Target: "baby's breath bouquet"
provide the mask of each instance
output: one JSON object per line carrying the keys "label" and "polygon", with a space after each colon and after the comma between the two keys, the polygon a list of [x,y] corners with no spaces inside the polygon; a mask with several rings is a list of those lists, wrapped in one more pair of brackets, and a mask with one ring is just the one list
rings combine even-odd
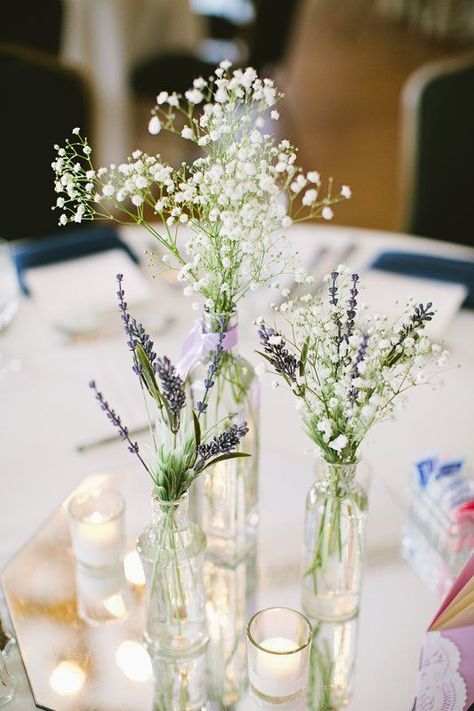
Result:
{"label": "baby's breath bouquet", "polygon": [[202,399],[193,410],[187,403],[185,382],[169,359],[156,355],[152,341],[142,326],[128,312],[122,278],[119,273],[117,297],[128,345],[132,355],[133,368],[142,389],[149,421],[151,443],[145,453],[131,437],[130,432],[93,381],[90,385],[101,408],[153,481],[153,521],[140,536],[138,547],[147,577],[148,593],[148,613],[145,637],[152,651],[170,655],[186,654],[204,646],[207,640],[205,602],[202,567],[206,543],[202,530],[188,519],[188,490],[207,468],[223,461],[248,457],[246,453],[235,451],[247,431],[246,422],[233,422],[219,428],[202,426],[202,416],[206,410],[208,397],[214,385],[214,377],[222,352],[222,332],[213,352]]}
{"label": "baby's breath bouquet", "polygon": [[199,507],[211,550],[226,558],[238,556],[254,542],[257,521],[258,413],[259,409],[258,382],[252,365],[237,353],[237,307],[242,298],[259,288],[275,285],[282,276],[301,282],[313,280],[297,264],[284,233],[292,223],[315,218],[332,219],[334,204],[350,198],[350,190],[346,185],[335,191],[331,178],[324,186],[317,171],[304,172],[296,163],[298,153],[288,140],[276,140],[267,126],[280,118],[275,106],[282,97],[270,79],[260,79],[253,68],[231,70],[230,63],[224,61],[208,79],[198,77],[184,96],[160,91],[149,122],[149,133],[171,132],[192,146],[198,155],[192,163],[173,168],[159,155],[148,155],[137,149],[126,162],[106,168],[94,166],[88,141],[74,128],[74,137],[61,147],[53,164],[60,224],[100,219],[142,225],[160,243],[162,268],[175,271],[186,297],[199,297],[192,308],[205,310],[187,340],[178,370],[183,375],[189,372],[193,399],[201,399],[211,351],[218,331],[224,329],[223,351],[204,420],[209,427],[236,414],[248,422],[249,431],[244,446],[253,458],[221,463],[207,475]]}
{"label": "baby's breath bouquet", "polygon": [[403,315],[395,321],[384,316],[370,315],[366,307],[359,303],[360,278],[342,265],[326,277],[327,293],[322,296],[309,294],[282,304],[278,309],[283,328],[277,331],[260,320],[259,337],[263,349],[261,354],[296,397],[307,433],[321,454],[323,476],[309,492],[307,504],[303,601],[308,614],[329,619],[343,619],[357,613],[359,598],[360,572],[367,501],[366,493],[354,480],[361,445],[369,430],[377,423],[393,416],[410,388],[431,380],[437,370],[446,360],[447,354],[425,336],[424,328],[434,315],[431,304],[408,303]]}

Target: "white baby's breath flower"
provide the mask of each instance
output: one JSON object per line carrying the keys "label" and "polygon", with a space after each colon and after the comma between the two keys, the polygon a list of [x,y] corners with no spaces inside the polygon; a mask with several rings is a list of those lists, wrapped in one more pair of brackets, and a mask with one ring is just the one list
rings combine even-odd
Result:
{"label": "white baby's breath flower", "polygon": [[271,119],[276,120],[280,119],[279,118],[279,112],[276,110],[272,110],[270,116],[271,114]]}
{"label": "white baby's breath flower", "polygon": [[134,194],[133,196],[132,194],[131,200],[133,204],[134,205],[138,207],[142,205],[144,201],[142,196],[138,194]]}
{"label": "white baby's breath flower", "polygon": [[302,204],[308,206],[312,205],[317,199],[317,191],[314,189],[310,189],[305,192],[305,193],[302,199]]}
{"label": "white baby's breath flower", "polygon": [[333,210],[328,206],[324,206],[322,210],[322,215],[323,219],[328,220],[328,221],[332,219],[334,215],[334,214]]}
{"label": "white baby's breath flower", "polygon": [[155,135],[159,134],[161,130],[161,122],[158,116],[152,116],[149,122],[148,126],[148,130],[150,134]]}
{"label": "white baby's breath flower", "polygon": [[164,91],[161,91],[156,98],[157,105],[161,105],[167,102],[169,96],[168,92]]}
{"label": "white baby's breath flower", "polygon": [[184,126],[181,132],[181,136],[186,139],[192,139],[194,136],[192,129],[188,126]]}
{"label": "white baby's breath flower", "polygon": [[311,171],[307,173],[307,178],[309,182],[319,185],[321,181],[320,176],[320,174],[316,171]]}
{"label": "white baby's breath flower", "polygon": [[341,188],[340,192],[341,196],[345,198],[346,199],[350,199],[352,194],[352,192],[349,186],[345,185],[344,184]]}
{"label": "white baby's breath flower", "polygon": [[346,447],[348,443],[348,439],[346,435],[342,434],[340,434],[334,439],[328,443],[328,446],[338,452],[339,452]]}

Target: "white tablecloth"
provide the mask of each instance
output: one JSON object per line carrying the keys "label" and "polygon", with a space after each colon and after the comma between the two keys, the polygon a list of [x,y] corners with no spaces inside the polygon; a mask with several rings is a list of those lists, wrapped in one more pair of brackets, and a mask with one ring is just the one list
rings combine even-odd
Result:
{"label": "white tablecloth", "polygon": [[[95,435],[103,436],[102,420],[86,384],[90,377],[109,374],[105,394],[126,419],[134,407],[126,402],[135,385],[128,366],[128,352],[122,338],[79,345],[63,343],[52,327],[39,316],[33,301],[24,300],[14,322],[0,337],[0,352],[22,359],[22,371],[0,381],[1,428],[0,565],[4,564],[85,475],[118,466],[135,465],[120,442],[78,454],[77,445]],[[447,372],[443,389],[418,388],[398,422],[380,425],[366,454],[373,470],[374,483],[371,498],[367,559],[362,602],[354,711],[408,711],[413,700],[421,636],[438,602],[399,555],[400,527],[403,517],[402,500],[411,461],[427,452],[441,450],[473,456],[472,423],[474,419],[474,368],[473,311],[460,311],[445,334],[455,367]],[[297,565],[304,497],[313,477],[313,461],[303,453],[308,445],[287,392],[276,390],[264,379],[262,404],[261,519],[262,561],[283,573],[288,560]],[[396,235],[344,228],[319,226],[294,228],[293,235],[303,251],[325,242],[336,252],[349,241],[359,246],[348,262],[360,269],[382,248],[395,247],[472,258],[474,250]],[[176,357],[181,339],[195,316],[177,290],[158,279],[154,281],[156,309],[175,313],[175,326],[155,340],[159,351]],[[298,605],[297,587],[290,581],[262,594],[261,603]],[[242,311],[241,350],[251,358],[255,345],[255,328],[249,324],[250,310]],[[17,700],[11,707],[12,711],[29,711],[34,707],[18,662],[14,669],[22,677]],[[136,246],[143,235],[135,229],[127,233]]]}
{"label": "white tablecloth", "polygon": [[196,50],[202,35],[202,22],[199,16],[191,12],[188,0],[63,0],[65,13],[61,54],[65,62],[81,70],[90,82],[93,93],[95,124],[95,136],[98,160],[102,163],[120,162],[131,151],[131,106],[129,86],[129,73],[135,64],[151,56],[169,51]]}

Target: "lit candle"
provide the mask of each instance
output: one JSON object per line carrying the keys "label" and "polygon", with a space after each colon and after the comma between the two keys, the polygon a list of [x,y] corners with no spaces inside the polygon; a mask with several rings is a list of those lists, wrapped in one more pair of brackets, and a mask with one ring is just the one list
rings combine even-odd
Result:
{"label": "lit candle", "polygon": [[84,565],[96,568],[114,567],[122,560],[124,544],[124,499],[118,491],[104,490],[99,492],[85,493],[80,493],[72,499],[69,505],[71,537],[76,560]]}
{"label": "lit candle", "polygon": [[306,684],[310,646],[312,634],[311,625],[301,613],[287,608],[271,608],[258,613],[250,620],[247,631],[248,649],[249,677],[251,688],[255,695],[267,703],[279,704],[297,699],[302,693]]}

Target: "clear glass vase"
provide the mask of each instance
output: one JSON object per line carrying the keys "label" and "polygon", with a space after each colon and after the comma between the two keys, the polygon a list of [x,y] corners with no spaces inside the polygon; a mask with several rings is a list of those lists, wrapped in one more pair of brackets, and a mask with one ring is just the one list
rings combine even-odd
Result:
{"label": "clear glass vase", "polygon": [[[239,450],[251,454],[246,458],[238,458],[220,462],[210,468],[193,492],[193,515],[203,528],[208,540],[208,553],[218,560],[232,563],[245,555],[255,543],[258,523],[258,474],[260,383],[253,366],[238,353],[236,344],[228,348],[224,340],[224,347],[214,385],[209,392],[207,411],[201,416],[203,431],[218,424],[220,430],[234,423],[247,422],[249,431],[240,443]],[[237,313],[227,314],[205,313],[202,324],[205,333],[218,333],[224,328],[236,342]],[[212,352],[192,368],[189,379],[192,399],[194,405],[202,399]]]}
{"label": "clear glass vase", "polygon": [[357,463],[337,464],[322,461],[321,466],[321,477],[311,488],[307,496],[306,505],[302,593],[303,609],[309,617],[327,621],[340,621],[350,619],[356,615],[359,608],[362,563],[364,551],[367,510],[367,496],[364,489],[356,480]]}
{"label": "clear glass vase", "polygon": [[179,500],[171,502],[163,501],[156,497],[152,499],[153,522],[145,528],[138,541],[137,548],[144,568],[147,590],[147,614],[145,638],[150,654],[177,657],[193,654],[204,648],[208,641],[203,576],[203,565],[206,547],[206,539],[200,527],[189,521],[188,510],[189,506],[188,493]]}

